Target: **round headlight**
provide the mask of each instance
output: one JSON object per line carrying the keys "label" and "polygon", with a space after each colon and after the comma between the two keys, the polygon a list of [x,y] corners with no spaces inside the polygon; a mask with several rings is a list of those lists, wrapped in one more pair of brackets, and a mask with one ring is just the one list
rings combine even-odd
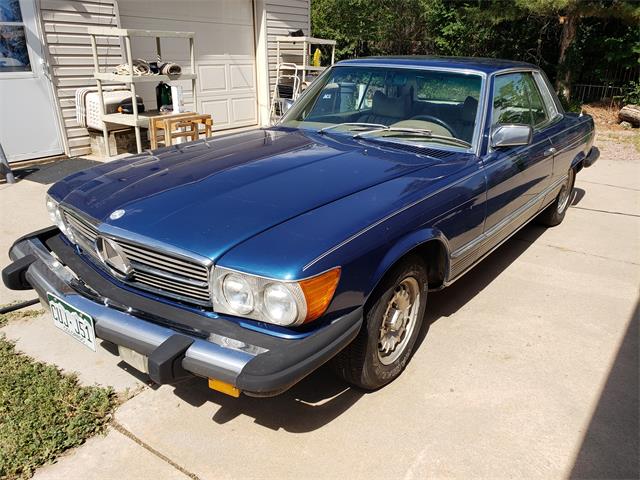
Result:
{"label": "round headlight", "polygon": [[73,234],[64,221],[58,203],[51,198],[52,197],[47,197],[46,206],[49,216],[51,220],[70,241],[75,242]]}
{"label": "round headlight", "polygon": [[59,212],[57,203],[54,200],[49,197],[47,197],[46,204],[47,212],[48,210],[49,217],[52,222],[57,225],[58,223],[58,212]]}
{"label": "round headlight", "polygon": [[224,277],[222,284],[222,290],[226,301],[231,309],[240,314],[246,314],[254,310],[254,298],[252,290],[246,280],[239,275],[235,274],[229,274]]}
{"label": "round headlight", "polygon": [[265,312],[273,323],[281,325],[291,325],[296,321],[298,314],[298,309],[295,299],[290,290],[283,285],[273,283],[266,286],[263,297],[264,307]]}

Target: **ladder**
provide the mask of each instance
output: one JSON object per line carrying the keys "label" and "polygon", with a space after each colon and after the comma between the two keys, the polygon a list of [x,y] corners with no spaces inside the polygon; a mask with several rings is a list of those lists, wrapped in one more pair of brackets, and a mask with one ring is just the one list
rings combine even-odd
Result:
{"label": "ladder", "polygon": [[[329,66],[334,64],[336,41],[311,37],[277,36],[276,41],[276,77],[271,98],[270,115],[271,124],[277,123],[282,116],[290,106],[316,77]],[[318,66],[309,64],[313,54],[313,46],[326,45],[331,47],[330,65],[325,66]]]}

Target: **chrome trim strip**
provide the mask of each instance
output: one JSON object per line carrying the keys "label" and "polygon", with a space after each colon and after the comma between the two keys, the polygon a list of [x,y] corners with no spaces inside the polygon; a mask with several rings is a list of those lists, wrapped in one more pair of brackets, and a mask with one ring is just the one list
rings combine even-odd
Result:
{"label": "chrome trim strip", "polygon": [[151,267],[147,264],[140,263],[136,260],[129,257],[132,266],[136,272],[153,276],[159,280],[164,279],[189,286],[207,289],[209,284],[208,281],[198,281],[188,277],[184,276],[175,275],[167,271]]}
{"label": "chrome trim strip", "polygon": [[540,193],[535,197],[504,218],[499,222],[486,231],[451,253],[451,259],[455,259],[461,256],[476,246],[489,239],[520,216],[529,209],[531,208],[548,194],[564,182],[569,177],[566,174],[565,176],[557,180]]}
{"label": "chrome trim strip", "polygon": [[[594,133],[592,132],[589,133],[584,135],[576,140],[570,144],[566,146],[561,149],[556,151],[554,155],[558,155],[558,154],[576,147],[588,137],[592,135]],[[563,132],[560,133],[564,133],[564,130]]]}
{"label": "chrome trim strip", "polygon": [[[483,254],[466,268],[453,278],[443,281],[443,287],[447,287],[454,283],[475,267],[479,263],[506,242],[510,239],[524,227],[529,224],[532,217],[536,215],[535,212],[529,219],[518,226],[508,235],[502,240],[492,247],[485,253]],[[542,210],[548,205],[543,205]]]}

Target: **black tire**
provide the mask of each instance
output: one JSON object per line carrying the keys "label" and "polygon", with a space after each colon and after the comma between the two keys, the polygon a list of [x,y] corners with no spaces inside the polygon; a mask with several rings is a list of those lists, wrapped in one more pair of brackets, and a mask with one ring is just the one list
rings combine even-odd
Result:
{"label": "black tire", "polygon": [[[421,328],[426,307],[428,284],[427,269],[422,259],[415,254],[403,260],[391,269],[373,294],[364,311],[364,323],[358,335],[353,342],[334,358],[332,364],[335,371],[350,384],[368,390],[375,390],[391,382],[402,373],[410,358]],[[415,287],[412,277],[416,281],[419,295],[412,304],[416,306],[417,312],[413,317],[415,322],[409,333],[402,336],[397,345],[402,349],[397,358],[388,364],[384,364],[381,355],[388,362],[395,354],[395,350],[388,357],[378,351],[382,324],[386,314],[392,305],[391,301],[401,291],[406,291],[405,284]],[[409,311],[414,312],[412,306]]]}
{"label": "black tire", "polygon": [[[541,224],[550,227],[557,226],[562,222],[571,203],[571,198],[575,181],[575,170],[569,169],[567,181],[563,185],[554,201],[539,214],[537,220]],[[568,197],[564,197],[568,190]]]}

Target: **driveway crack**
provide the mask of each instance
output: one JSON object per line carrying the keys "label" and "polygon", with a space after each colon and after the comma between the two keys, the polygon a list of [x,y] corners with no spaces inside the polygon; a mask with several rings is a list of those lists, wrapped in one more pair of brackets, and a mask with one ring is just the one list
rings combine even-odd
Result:
{"label": "driveway crack", "polygon": [[609,261],[617,262],[625,264],[634,265],[640,265],[640,263],[638,263],[631,261],[619,259],[577,250],[570,249],[568,248],[541,242],[537,241],[532,241],[528,239],[516,236],[512,238],[518,241],[527,243],[533,245],[537,245],[552,248],[566,252],[574,253],[601,259]]}
{"label": "driveway crack", "polygon": [[168,457],[144,442],[114,419],[109,423],[115,430],[124,435],[160,459],[187,476],[194,480],[201,480],[195,473],[191,472],[175,462]]}
{"label": "driveway crack", "polygon": [[603,213],[616,215],[620,215],[629,217],[633,217],[640,218],[640,215],[636,214],[627,213],[614,211],[605,210],[588,208],[584,207],[575,206],[571,206],[571,208],[588,211]]}

